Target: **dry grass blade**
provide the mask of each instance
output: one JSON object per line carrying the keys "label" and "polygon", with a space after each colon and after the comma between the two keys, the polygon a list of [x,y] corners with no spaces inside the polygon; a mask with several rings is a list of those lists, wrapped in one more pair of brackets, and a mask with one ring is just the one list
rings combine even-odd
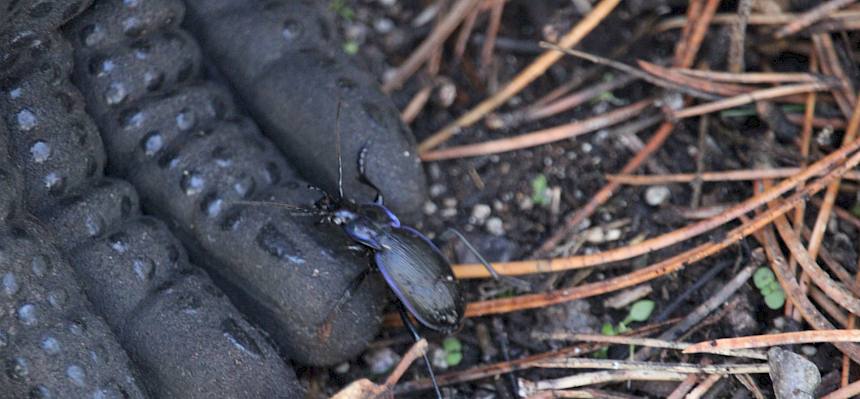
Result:
{"label": "dry grass blade", "polygon": [[[554,51],[548,51],[534,61],[503,88],[491,97],[482,102],[450,124],[432,135],[418,146],[419,153],[426,152],[436,147],[447,140],[461,129],[474,123],[518,93],[530,83],[540,76],[563,55]],[[578,43],[592,30],[617,6],[620,0],[603,0],[594,7],[591,12],[562,37],[559,44],[564,47],[572,47]]]}
{"label": "dry grass blade", "polygon": [[789,345],[813,343],[856,342],[860,342],[860,330],[815,330],[813,331],[803,331],[751,336],[719,339],[701,342],[693,345],[685,349],[683,353],[687,354],[698,353],[709,353],[710,350],[717,349],[727,350],[761,348],[783,345]]}
{"label": "dry grass blade", "polygon": [[652,100],[643,100],[635,103],[595,117],[576,122],[504,139],[494,140],[476,144],[448,148],[422,153],[420,156],[423,161],[432,161],[494,154],[528,148],[574,137],[601,129],[627,120],[641,113],[652,104]]}
{"label": "dry grass blade", "polygon": [[480,4],[483,0],[459,0],[451,9],[444,19],[437,25],[426,39],[416,49],[403,64],[398,67],[387,79],[382,88],[384,92],[389,92],[399,87],[413,74],[417,71],[424,62],[428,60],[463,20],[469,15],[472,10]]}

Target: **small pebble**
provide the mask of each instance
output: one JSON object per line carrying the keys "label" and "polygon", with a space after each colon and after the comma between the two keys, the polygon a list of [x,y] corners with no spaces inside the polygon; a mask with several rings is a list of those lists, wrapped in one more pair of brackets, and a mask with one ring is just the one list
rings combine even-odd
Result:
{"label": "small pebble", "polygon": [[343,362],[335,367],[334,370],[337,374],[344,374],[348,372],[350,368],[350,364],[347,362]]}
{"label": "small pebble", "polygon": [[437,183],[430,186],[429,192],[432,198],[433,197],[437,197],[443,194],[447,191],[447,189],[444,185],[440,184]]}
{"label": "small pebble", "polygon": [[519,201],[518,205],[521,211],[522,210],[529,210],[533,209],[534,205],[532,198],[524,195],[523,198]]}
{"label": "small pebble", "polygon": [[813,345],[804,345],[800,347],[801,351],[805,356],[810,357],[814,356],[817,352],[817,348]]}
{"label": "small pebble", "polygon": [[435,348],[431,350],[431,362],[435,370],[446,370],[449,366],[446,359],[447,354],[443,348],[439,347],[435,347]]}
{"label": "small pebble", "polygon": [[833,128],[823,128],[816,137],[816,142],[821,146],[826,147],[832,145],[833,141]]}
{"label": "small pebble", "polygon": [[774,319],[773,318],[773,323],[774,327],[780,330],[784,329],[786,325],[786,319],[783,317],[778,317]]}
{"label": "small pebble", "polygon": [[664,203],[668,199],[670,195],[670,191],[668,187],[660,185],[656,186],[652,186],[647,189],[645,193],[645,199],[647,204],[651,206],[658,206]]}
{"label": "small pebble", "polygon": [[391,349],[386,347],[369,352],[364,355],[363,358],[370,368],[371,372],[378,375],[386,373],[394,367],[400,360],[400,356]]}
{"label": "small pebble", "polygon": [[451,106],[456,98],[457,94],[457,88],[453,81],[446,78],[442,78],[440,83],[436,91],[434,99],[435,103],[440,106],[444,108]]}
{"label": "small pebble", "polygon": [[434,202],[430,201],[426,201],[424,204],[423,209],[424,214],[430,216],[428,215],[433,215],[438,209],[438,207]]}
{"label": "small pebble", "polygon": [[490,215],[492,211],[489,205],[483,204],[476,204],[472,210],[471,217],[475,224],[483,224]]}
{"label": "small pebble", "polygon": [[502,220],[497,217],[492,217],[487,220],[485,226],[487,231],[492,234],[496,236],[504,236],[505,232]]}
{"label": "small pebble", "polygon": [[390,32],[394,27],[394,23],[390,19],[386,18],[379,18],[374,21],[374,29],[379,33],[384,34]]}
{"label": "small pebble", "polygon": [[457,209],[455,208],[444,208],[440,213],[442,217],[447,218],[451,218],[457,215]]}
{"label": "small pebble", "polygon": [[451,197],[443,199],[443,205],[448,208],[452,208],[457,206],[458,202],[456,198]]}

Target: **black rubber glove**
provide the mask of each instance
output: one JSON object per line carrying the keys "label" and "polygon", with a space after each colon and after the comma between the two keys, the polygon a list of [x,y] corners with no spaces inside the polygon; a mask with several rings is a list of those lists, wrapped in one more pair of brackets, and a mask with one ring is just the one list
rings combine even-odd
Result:
{"label": "black rubber glove", "polygon": [[[75,82],[86,98],[87,108],[102,132],[110,174],[126,178],[139,192],[144,209],[168,222],[199,264],[208,271],[239,308],[267,330],[289,358],[305,364],[328,365],[356,356],[377,333],[386,292],[380,278],[367,279],[334,316],[329,313],[356,277],[371,265],[366,255],[347,248],[352,244],[336,226],[318,224],[318,219],[273,206],[247,206],[238,201],[266,201],[309,207],[320,195],[308,188],[303,176],[328,189],[336,179],[335,116],[338,101],[342,101],[343,155],[347,195],[366,199],[370,189],[352,195],[349,187],[358,186],[355,179],[359,147],[369,145],[369,177],[406,210],[423,204],[424,181],[406,130],[397,122],[382,128],[361,128],[377,124],[378,115],[397,118],[392,104],[374,88],[370,78],[345,66],[329,72],[309,71],[319,81],[337,82],[347,72],[356,86],[345,84],[340,90],[358,88],[357,93],[377,93],[360,97],[329,90],[315,91],[310,85],[284,94],[283,102],[294,101],[298,107],[313,94],[319,107],[307,110],[306,118],[330,120],[331,129],[320,130],[319,126],[284,126],[269,117],[271,109],[242,97],[242,104],[253,113],[253,120],[239,112],[231,92],[200,71],[204,58],[193,37],[177,27],[183,19],[183,7],[177,0],[137,2],[132,7],[109,1],[97,1],[92,8],[63,29],[75,49]],[[309,143],[317,155],[309,163],[297,159],[301,167],[293,169],[282,154],[291,152],[282,145],[280,150],[259,131],[257,121],[274,137],[292,137],[297,143]],[[291,86],[304,75],[259,76],[269,85]],[[322,20],[313,8],[302,8],[302,14],[291,14],[294,19]],[[227,73],[236,67],[213,57],[215,66]],[[277,39],[272,35],[254,41],[257,45]],[[230,79],[238,92],[243,92],[244,83]],[[254,2],[244,5],[257,10]]]}

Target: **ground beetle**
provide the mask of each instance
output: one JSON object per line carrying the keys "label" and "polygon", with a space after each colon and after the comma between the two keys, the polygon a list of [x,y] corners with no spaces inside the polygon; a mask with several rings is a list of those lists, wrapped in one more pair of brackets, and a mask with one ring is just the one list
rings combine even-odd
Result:
{"label": "ground beetle", "polygon": [[[340,226],[349,238],[372,251],[375,265],[401,304],[399,308],[402,320],[416,341],[422,338],[407,314],[412,315],[421,324],[433,330],[444,333],[452,333],[460,328],[464,319],[465,301],[448,260],[430,239],[413,228],[402,225],[394,213],[384,206],[381,191],[365,175],[365,158],[368,146],[361,147],[358,159],[359,180],[376,191],[376,199],[371,203],[358,203],[344,196],[339,125],[336,129],[336,144],[338,163],[338,199],[321,189],[310,186],[324,195],[315,205],[316,209],[311,210],[284,204],[241,201],[239,202],[252,205],[271,205],[290,208],[301,214],[322,215],[324,221]],[[372,269],[368,268],[354,279],[344,294],[332,308],[319,330],[324,330],[338,311],[361,285]],[[495,270],[459,232],[450,228],[448,231],[458,236],[485,266],[494,278],[500,278]],[[428,357],[425,353],[424,357],[437,397],[442,398]],[[507,277],[505,281],[515,286],[529,288],[523,281]],[[338,103],[338,121],[340,108]]]}

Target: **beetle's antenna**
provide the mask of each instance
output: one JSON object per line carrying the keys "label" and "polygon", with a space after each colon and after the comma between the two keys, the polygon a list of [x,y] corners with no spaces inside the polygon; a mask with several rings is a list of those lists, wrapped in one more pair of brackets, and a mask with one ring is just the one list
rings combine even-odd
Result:
{"label": "beetle's antenna", "polygon": [[[400,305],[399,309],[400,315],[403,322],[413,337],[414,341],[417,342],[422,339],[415,326],[410,319],[406,311]],[[433,386],[437,397],[437,399],[441,399],[443,398],[433,370],[432,365],[426,352],[423,355],[423,357]]]}
{"label": "beetle's antenna", "polygon": [[508,276],[501,276],[495,269],[480,253],[465,237],[464,235],[454,228],[448,228],[445,233],[456,235],[461,241],[478,259],[482,265],[486,268],[493,278],[493,279],[501,281],[527,292],[532,290],[531,284],[524,280]]}
{"label": "beetle's antenna", "polygon": [[232,204],[240,205],[261,206],[269,206],[287,209],[294,211],[289,214],[303,216],[313,216],[324,215],[325,213],[315,209],[293,205],[275,202],[265,201],[232,201]]}
{"label": "beetle's antenna", "polygon": [[338,167],[338,187],[339,199],[342,200],[344,199],[343,185],[343,165],[342,158],[341,141],[340,120],[341,102],[338,98],[336,113],[336,124],[335,128],[336,132],[336,148]]}

